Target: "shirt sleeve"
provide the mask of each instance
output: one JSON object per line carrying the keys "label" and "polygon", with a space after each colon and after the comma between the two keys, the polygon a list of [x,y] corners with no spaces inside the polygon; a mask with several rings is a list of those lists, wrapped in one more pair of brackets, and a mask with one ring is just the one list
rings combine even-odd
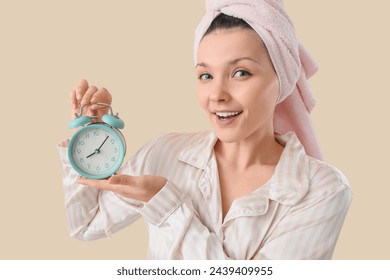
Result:
{"label": "shirt sleeve", "polygon": [[330,186],[327,190],[316,196],[309,196],[297,205],[292,206],[280,223],[264,242],[254,259],[275,259],[279,260],[286,259],[309,259],[313,260],[318,259],[331,259],[340,232],[352,199],[352,193],[350,188],[347,184],[343,184],[336,186]]}
{"label": "shirt sleeve", "polygon": [[[67,148],[69,140],[65,140],[57,145],[62,164],[63,174],[63,183],[65,199],[65,210],[68,222],[69,235],[81,240],[92,240],[102,238],[109,237],[114,233],[124,228],[142,216],[138,211],[143,207],[144,203],[136,200],[126,199],[110,191],[101,191],[75,183],[79,176],[69,163]],[[146,145],[141,153],[149,153],[151,145]],[[141,161],[140,157],[135,157],[134,161]],[[133,163],[137,167],[137,162]]]}

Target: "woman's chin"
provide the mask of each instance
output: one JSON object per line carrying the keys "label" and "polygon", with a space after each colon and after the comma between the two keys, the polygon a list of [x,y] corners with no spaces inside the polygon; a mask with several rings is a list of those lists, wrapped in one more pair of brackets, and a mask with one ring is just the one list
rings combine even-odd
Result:
{"label": "woman's chin", "polygon": [[241,137],[239,136],[241,135],[232,131],[225,131],[227,130],[222,131],[218,129],[213,130],[215,131],[217,137],[221,142],[226,143],[232,143],[240,141]]}

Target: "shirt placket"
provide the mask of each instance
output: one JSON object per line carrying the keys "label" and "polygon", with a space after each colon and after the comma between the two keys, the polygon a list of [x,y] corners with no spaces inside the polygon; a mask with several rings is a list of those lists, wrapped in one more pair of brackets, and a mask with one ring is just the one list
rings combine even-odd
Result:
{"label": "shirt placket", "polygon": [[213,226],[213,228],[218,237],[221,241],[223,240],[222,221],[221,202],[221,198],[220,194],[219,185],[218,173],[212,169],[217,167],[211,163],[206,169],[203,174],[200,180],[200,190],[203,196],[207,210]]}

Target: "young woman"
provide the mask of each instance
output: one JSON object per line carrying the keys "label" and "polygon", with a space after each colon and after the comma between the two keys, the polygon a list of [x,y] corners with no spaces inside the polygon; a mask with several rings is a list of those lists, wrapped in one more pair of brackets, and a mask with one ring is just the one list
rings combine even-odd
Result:
{"label": "young woman", "polygon": [[[139,150],[117,174],[105,180],[95,180],[80,178],[67,162],[67,140],[58,145],[63,163],[66,206],[71,235],[82,240],[106,237],[127,226],[141,216],[147,221],[149,236],[149,258],[156,259],[330,259],[351,201],[351,191],[347,180],[339,170],[307,154],[318,154],[315,140],[303,132],[307,127],[278,134],[275,127],[276,116],[283,125],[283,105],[298,88],[302,89],[302,66],[299,59],[303,53],[296,49],[295,61],[299,70],[293,69],[285,63],[294,53],[290,46],[298,46],[294,35],[284,27],[290,23],[279,1],[242,0],[232,1],[207,1],[207,11],[198,28],[195,43],[196,74],[198,78],[197,98],[213,126],[213,131],[190,134],[166,134],[152,140]],[[111,102],[111,95],[107,90],[90,86],[83,79],[71,93],[71,100],[74,111],[81,105],[89,106],[91,115],[103,115],[96,102]]]}

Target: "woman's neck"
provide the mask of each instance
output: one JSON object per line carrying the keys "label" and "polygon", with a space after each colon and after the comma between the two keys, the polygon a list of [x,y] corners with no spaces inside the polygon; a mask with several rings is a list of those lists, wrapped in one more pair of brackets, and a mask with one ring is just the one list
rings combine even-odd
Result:
{"label": "woman's neck", "polygon": [[236,142],[228,143],[218,140],[214,147],[214,151],[218,159],[218,161],[242,171],[256,165],[277,165],[280,157],[283,151],[284,147],[276,141],[274,134],[266,134],[262,135],[254,135],[243,140]]}

